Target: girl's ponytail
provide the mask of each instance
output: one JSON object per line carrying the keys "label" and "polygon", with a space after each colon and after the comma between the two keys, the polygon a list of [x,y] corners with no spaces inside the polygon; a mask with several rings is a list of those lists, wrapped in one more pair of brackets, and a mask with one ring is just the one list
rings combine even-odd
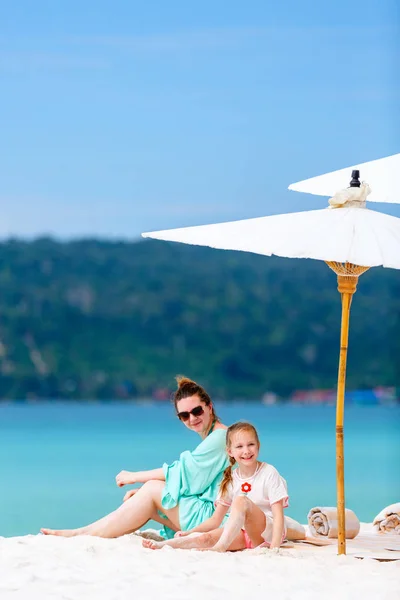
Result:
{"label": "girl's ponytail", "polygon": [[223,498],[226,494],[229,486],[232,482],[232,468],[234,465],[236,461],[233,457],[229,457],[230,465],[225,469],[223,478],[220,485],[220,496],[223,500]]}

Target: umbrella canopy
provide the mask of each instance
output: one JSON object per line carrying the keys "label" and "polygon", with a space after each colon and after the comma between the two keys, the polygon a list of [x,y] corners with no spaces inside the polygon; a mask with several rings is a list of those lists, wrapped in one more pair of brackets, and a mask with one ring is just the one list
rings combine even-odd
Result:
{"label": "umbrella canopy", "polygon": [[325,209],[285,214],[217,224],[144,233],[142,237],[211,247],[218,249],[246,251],[267,256],[274,255],[291,258],[310,258],[328,261],[347,262],[364,266],[382,266],[400,269],[400,219],[395,217],[364,208],[351,207],[338,209]]}
{"label": "umbrella canopy", "polygon": [[352,170],[360,170],[363,180],[367,181],[370,186],[372,191],[367,200],[373,202],[396,203],[400,203],[400,179],[396,176],[400,171],[400,154],[396,154],[391,156],[368,162],[348,167],[322,175],[291,184],[288,189],[295,191],[324,196],[333,196],[340,189],[347,187],[349,179],[349,175]]}

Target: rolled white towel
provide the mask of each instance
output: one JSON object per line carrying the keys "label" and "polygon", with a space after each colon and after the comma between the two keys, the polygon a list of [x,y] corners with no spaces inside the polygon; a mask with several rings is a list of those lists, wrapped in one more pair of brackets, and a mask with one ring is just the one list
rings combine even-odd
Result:
{"label": "rolled white towel", "polygon": [[302,540],[306,538],[306,531],[303,525],[296,521],[292,518],[286,515],[285,515],[284,519],[287,539],[292,541],[295,540]]}
{"label": "rolled white towel", "polygon": [[[338,538],[338,528],[337,507],[313,507],[308,514],[308,523],[310,531],[313,536],[326,536],[329,538]],[[357,536],[360,530],[360,524],[359,520],[353,511],[349,509],[345,509],[345,537],[348,539],[352,539]]]}
{"label": "rolled white towel", "polygon": [[395,533],[400,535],[400,502],[388,506],[383,509],[375,518],[373,522],[374,528],[380,533]]}

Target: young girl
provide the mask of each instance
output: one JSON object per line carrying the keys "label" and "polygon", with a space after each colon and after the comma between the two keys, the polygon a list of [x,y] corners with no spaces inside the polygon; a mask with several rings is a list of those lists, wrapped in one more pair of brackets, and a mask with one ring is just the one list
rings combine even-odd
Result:
{"label": "young girl", "polygon": [[[251,548],[264,545],[269,547],[277,552],[286,535],[283,509],[288,506],[288,495],[286,482],[272,465],[258,461],[260,444],[256,429],[249,423],[238,422],[228,428],[226,437],[227,451],[231,465],[225,470],[216,502],[215,512],[210,518],[192,530],[178,533],[175,539],[164,542],[156,542],[149,540],[143,540],[143,546],[154,549],[162,548],[166,544],[174,548],[188,548],[206,549],[221,552]],[[224,526],[220,527],[228,510],[229,517]],[[238,468],[231,469],[236,463]]]}

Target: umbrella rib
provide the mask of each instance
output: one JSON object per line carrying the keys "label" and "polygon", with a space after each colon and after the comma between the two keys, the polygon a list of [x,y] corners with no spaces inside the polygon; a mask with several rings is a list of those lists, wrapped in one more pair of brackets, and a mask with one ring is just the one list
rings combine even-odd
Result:
{"label": "umbrella rib", "polygon": [[377,246],[379,249],[381,257],[381,264],[378,266],[384,266],[385,260],[385,254],[384,254],[382,246],[375,230],[372,228],[371,223],[368,223],[368,228],[372,235],[376,241]]}
{"label": "umbrella rib", "polygon": [[[394,240],[394,244],[399,243],[399,238],[397,233],[392,226],[392,222],[390,225],[391,225],[387,232],[387,235]],[[378,241],[379,248],[381,249],[382,247]],[[383,262],[382,261],[382,265],[385,266]],[[387,262],[386,259],[385,257],[385,262]],[[383,256],[383,251],[382,254]]]}
{"label": "umbrella rib", "polygon": [[[340,220],[343,221],[350,215],[347,211],[348,210],[338,209],[327,209],[325,210],[330,210],[341,211],[337,213],[339,218],[340,215]],[[349,256],[352,247],[354,242],[354,235],[353,238],[350,242],[350,246],[346,249],[346,255]],[[330,223],[327,222],[325,227],[323,230],[323,232],[327,231],[329,235],[330,232],[331,234],[331,228]],[[344,261],[339,261],[335,258],[326,258],[325,261],[344,262],[347,262],[347,257]],[[354,225],[353,227],[353,233],[354,231]]]}
{"label": "umbrella rib", "polygon": [[[331,232],[331,225],[329,222],[325,222],[322,228],[320,224],[319,225],[321,237],[325,237],[325,236],[329,237],[329,235]],[[311,257],[309,255],[311,254],[310,250],[311,244],[311,240],[307,245],[307,247],[303,250],[302,255],[303,257],[307,258]],[[325,258],[322,260],[336,260],[336,257],[330,257],[329,258]],[[322,210],[332,210],[334,209],[330,209],[326,208]],[[341,216],[344,217],[344,215]]]}

